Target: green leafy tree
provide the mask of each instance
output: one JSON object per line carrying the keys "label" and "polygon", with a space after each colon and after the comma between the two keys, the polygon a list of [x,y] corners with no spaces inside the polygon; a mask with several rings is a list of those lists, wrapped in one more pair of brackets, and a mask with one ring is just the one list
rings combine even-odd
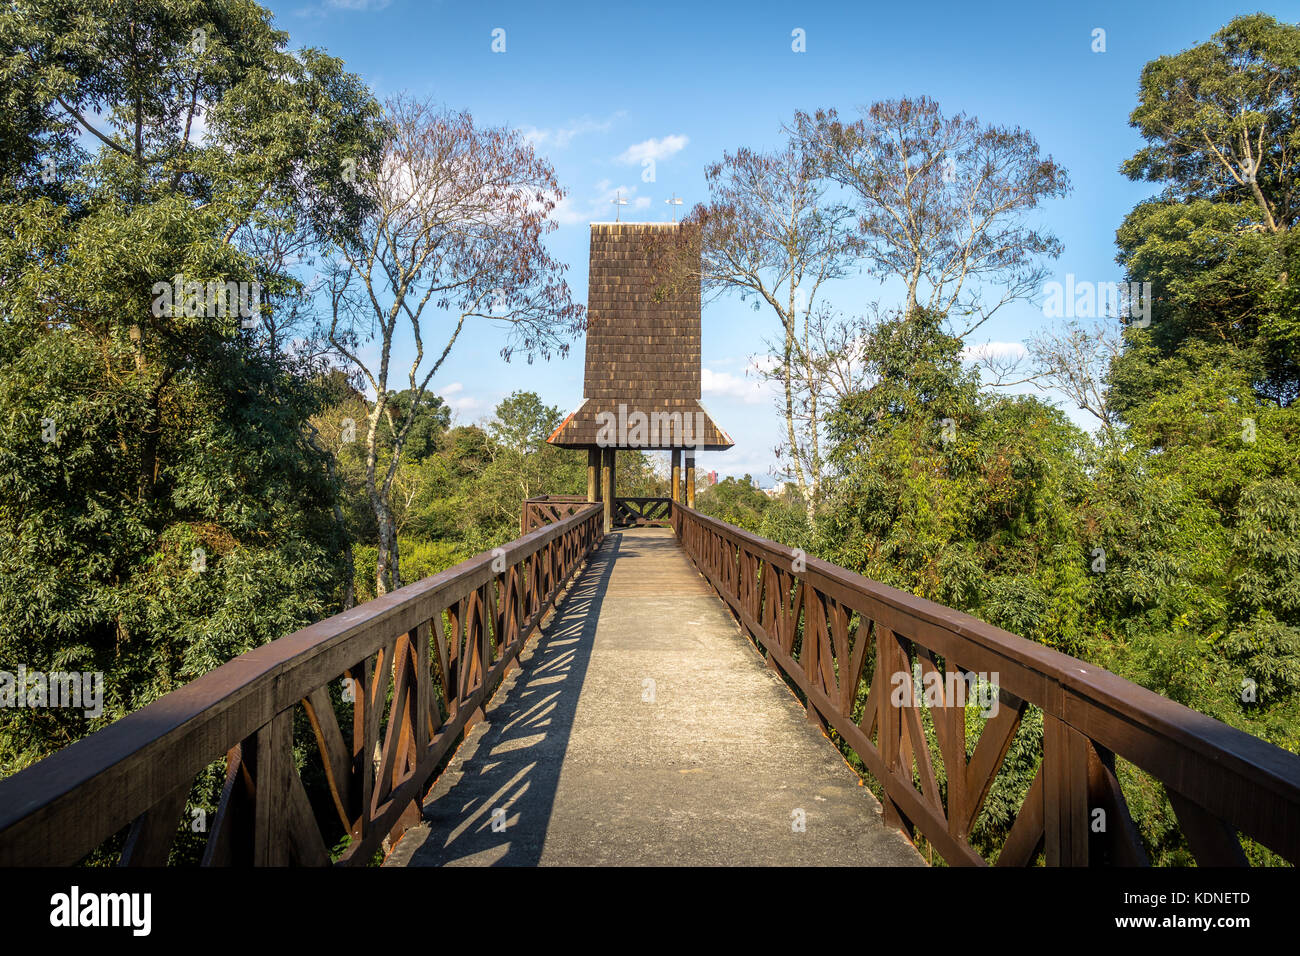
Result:
{"label": "green leafy tree", "polygon": [[767,496],[756,487],[751,476],[746,474],[742,479],[727,477],[697,493],[697,508],[703,513],[750,531],[758,532],[762,526],[764,514],[770,502]]}
{"label": "green leafy tree", "polygon": [[[0,215],[0,549],[0,659],[34,669],[104,672],[106,707],[97,721],[74,711],[5,709],[0,720],[0,763],[6,771],[22,766],[247,650],[331,612],[339,597],[345,543],[330,508],[336,488],[305,424],[324,402],[312,368],[271,348],[259,318],[277,314],[292,277],[267,273],[239,244],[242,235],[318,227],[345,233],[361,211],[337,158],[374,151],[376,109],[363,84],[337,61],[310,49],[291,53],[267,10],[247,1],[136,4],[23,0],[0,10],[0,64],[6,108]],[[214,289],[261,281],[269,292],[257,312],[243,299],[239,315],[214,304]]]}
{"label": "green leafy tree", "polygon": [[[1297,173],[1300,169],[1295,103],[1300,90],[1300,27],[1257,14],[1235,18],[1205,44],[1149,62],[1142,72],[1138,104],[1130,119],[1148,143],[1121,167],[1130,178],[1162,184],[1161,195],[1136,207],[1118,231],[1119,259],[1134,280],[1151,282],[1156,301],[1151,327],[1142,333],[1162,358],[1174,354],[1185,341],[1196,340],[1252,352],[1259,367],[1255,385],[1261,396],[1286,405],[1300,392],[1296,347],[1300,332],[1294,300],[1296,241],[1292,235],[1297,213]],[[1120,361],[1144,367],[1151,356],[1138,349]],[[1141,367],[1122,376],[1128,383],[1142,378]],[[1121,408],[1138,400],[1119,395]]]}

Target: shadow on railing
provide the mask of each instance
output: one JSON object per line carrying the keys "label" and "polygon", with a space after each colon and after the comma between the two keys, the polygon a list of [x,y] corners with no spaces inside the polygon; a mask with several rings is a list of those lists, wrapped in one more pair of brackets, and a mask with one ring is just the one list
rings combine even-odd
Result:
{"label": "shadow on railing", "polygon": [[[1042,760],[996,858],[997,865],[1033,865],[1041,853],[1046,865],[1145,865],[1148,861],[1116,774],[1117,755],[1161,781],[1195,860],[1202,866],[1247,864],[1238,831],[1294,863],[1300,860],[1300,757],[1102,670],[963,614],[883,585],[676,504],[671,516],[680,543],[773,666],[799,690],[811,720],[835,731],[882,786],[887,820],[924,837],[949,864],[986,864],[970,842],[971,832],[1029,707],[1042,711]],[[970,709],[978,723],[968,729],[968,705],[988,704]]]}
{"label": "shadow on railing", "polygon": [[0,866],[75,865],[129,826],[120,862],[130,865],[165,865],[178,834],[191,829],[183,814],[197,776],[225,755],[225,783],[202,850],[203,865],[329,865],[332,855],[294,759],[294,717],[303,707],[328,795],[346,843],[337,863],[366,865],[387,836],[394,839],[420,818],[420,803],[432,775],[466,728],[476,720],[503,675],[586,557],[601,542],[600,509],[582,503],[572,514],[499,548],[242,655],[121,720],[0,782]]}

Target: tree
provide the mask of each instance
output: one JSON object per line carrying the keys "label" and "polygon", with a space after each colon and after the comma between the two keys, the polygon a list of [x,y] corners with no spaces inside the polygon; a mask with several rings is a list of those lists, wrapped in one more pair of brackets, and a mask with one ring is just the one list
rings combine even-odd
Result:
{"label": "tree", "polygon": [[823,394],[811,341],[819,295],[825,283],[847,274],[857,242],[848,226],[849,210],[828,200],[830,183],[820,177],[801,144],[791,139],[770,153],[741,148],[705,169],[711,199],[693,209],[677,240],[701,265],[698,273],[691,269],[685,278],[701,282],[705,294],[739,293],[742,300],[752,300],[756,311],[766,305],[778,319],[779,336],[767,346],[773,363],[759,366],[780,387],[779,407],[785,423],[785,440],[777,450],[811,510],[819,501],[823,467],[821,444]]}
{"label": "tree", "polygon": [[1231,586],[1231,627],[1225,639],[1226,656],[1243,671],[1248,706],[1274,720],[1272,734],[1294,748],[1300,735],[1296,727],[1300,706],[1300,484],[1287,479],[1272,479],[1252,484],[1241,497],[1238,518],[1230,543],[1233,553]]}
{"label": "tree", "polygon": [[[1099,320],[1088,329],[1073,320],[1063,328],[1041,330],[1032,334],[1028,341],[1028,355],[1033,374],[1016,382],[998,381],[999,386],[1030,383],[1041,389],[1048,388],[1056,390],[1077,407],[1096,418],[1108,437],[1112,437],[1119,418],[1112,405],[1108,377],[1112,361],[1120,355],[1122,346],[1121,330],[1106,320]],[[997,364],[997,357],[990,357],[983,363],[986,367]]]}
{"label": "tree", "polygon": [[[1300,27],[1258,14],[1235,18],[1207,43],[1149,62],[1142,72],[1138,103],[1129,120],[1147,141],[1121,168],[1129,178],[1163,184],[1162,194],[1135,207],[1118,230],[1119,260],[1134,280],[1150,282],[1157,295],[1151,323],[1144,336],[1153,348],[1152,358],[1168,358],[1190,339],[1255,355],[1259,365],[1255,388],[1261,398],[1287,405],[1300,393],[1300,367],[1296,360],[1300,326],[1294,306],[1298,170],[1296,101],[1300,88]],[[1120,364],[1140,363],[1124,380],[1140,384],[1142,352],[1127,348]],[[1115,400],[1121,410],[1133,403],[1122,389]]]}
{"label": "tree", "polygon": [[585,463],[574,451],[549,445],[546,440],[565,417],[560,408],[543,404],[535,392],[515,391],[497,404],[487,430],[491,440],[490,462],[482,473],[482,487],[489,495],[500,519],[517,528],[519,514],[524,499],[547,493],[577,493],[585,483]]}
{"label": "tree", "polygon": [[[358,243],[341,236],[328,278],[329,341],[363,376],[375,398],[367,419],[365,483],[378,534],[377,593],[381,595],[402,585],[391,497],[392,487],[428,384],[443,366],[468,319],[489,319],[505,327],[508,338],[501,355],[508,360],[517,349],[530,360],[568,351],[567,339],[581,328],[582,307],[572,303],[561,265],[548,254],[540,240],[557,225],[549,216],[563,194],[551,167],[512,129],[476,127],[470,115],[398,96],[386,104],[386,135],[382,157],[374,166],[352,165],[369,206]],[[390,391],[391,364],[399,327],[409,328],[416,353],[406,377],[408,401],[403,415],[395,414]],[[381,431],[391,432],[391,452],[381,469]],[[375,362],[364,361],[359,345],[374,336]],[[432,361],[426,364],[425,337],[437,334]]]}
{"label": "tree", "polygon": [[884,320],[866,339],[863,352],[873,383],[840,401],[831,420],[830,433],[836,488],[817,524],[816,545],[829,560],[881,581],[977,615],[1032,639],[1075,653],[1090,646],[1079,593],[1088,568],[1075,538],[1074,512],[1084,484],[1085,436],[1056,410],[1025,396],[1006,397],[981,390],[977,371],[963,366],[960,341],[942,331],[940,317],[921,311]]}
{"label": "tree", "polygon": [[1290,228],[1296,218],[1298,198],[1293,189],[1300,159],[1295,139],[1300,135],[1295,106],[1300,90],[1300,28],[1260,13],[1236,18],[1215,34],[1211,41],[1175,55],[1160,57],[1143,67],[1138,103],[1129,120],[1149,142],[1121,167],[1130,178],[1167,183],[1164,199],[1182,201],[1200,198],[1233,202],[1246,200],[1256,207],[1260,224],[1271,233]]}
{"label": "tree", "polygon": [[761,527],[764,514],[769,504],[769,499],[754,483],[752,477],[747,474],[741,479],[727,477],[701,491],[697,497],[697,507],[701,512],[742,528],[757,532]]}
{"label": "tree", "polygon": [[[99,671],[106,675],[104,722],[119,717],[230,658],[325,615],[339,600],[343,541],[330,509],[336,490],[306,425],[324,400],[306,366],[268,347],[258,320],[280,308],[275,296],[231,310],[227,283],[284,282],[238,246],[241,232],[310,225],[343,235],[360,213],[353,189],[332,165],[335,148],[365,157],[377,144],[377,109],[360,80],[317,51],[288,52],[286,35],[270,27],[270,13],[252,2],[121,4],[30,0],[0,10],[0,53],[7,103],[23,103],[5,118],[2,136],[16,147],[0,164],[0,313],[0,627],[3,657],[39,669]],[[72,740],[95,726],[78,711],[4,711],[0,756],[7,770]]]}
{"label": "tree", "polygon": [[[870,270],[881,279],[901,279],[905,289],[904,311],[910,313],[921,307],[957,322],[961,339],[987,321],[1003,304],[1037,293],[1046,274],[1043,259],[1058,256],[1061,244],[1055,237],[1028,225],[1028,215],[1047,200],[1065,195],[1070,187],[1065,169],[1040,153],[1036,140],[1025,130],[986,125],[963,113],[947,118],[933,99],[922,98],[882,101],[861,109],[858,121],[846,122],[832,109],[796,114],[794,126],[801,153],[814,158],[821,173],[846,188],[855,197],[859,233]],[[984,295],[989,286],[999,287],[996,298],[985,302]]]}

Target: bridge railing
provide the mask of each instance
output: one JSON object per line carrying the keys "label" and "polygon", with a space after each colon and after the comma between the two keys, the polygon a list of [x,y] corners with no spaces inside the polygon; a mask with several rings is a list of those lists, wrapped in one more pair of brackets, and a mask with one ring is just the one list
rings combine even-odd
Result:
{"label": "bridge railing", "polygon": [[621,527],[647,526],[660,527],[671,527],[671,510],[672,502],[671,498],[653,497],[622,497],[615,499],[614,520],[615,525]]}
{"label": "bridge railing", "polygon": [[295,764],[294,727],[298,707],[304,710],[324,776],[340,830],[348,839],[338,864],[367,864],[386,837],[395,837],[419,818],[419,802],[434,770],[464,730],[476,720],[497,683],[587,555],[601,540],[600,508],[583,503],[574,513],[495,550],[246,653],[206,675],[0,782],[0,866],[74,865],[128,827],[122,864],[165,865],[177,835],[191,822],[181,819],[197,775],[225,756],[226,778],[202,854],[202,864],[329,865],[332,856]]}
{"label": "bridge railing", "polygon": [[[1300,862],[1300,757],[1100,669],[946,607],[907,594],[676,504],[671,515],[681,545],[767,657],[804,696],[809,719],[838,733],[884,790],[886,819],[924,837],[949,864],[983,865],[986,861],[970,842],[971,833],[1030,704],[1042,712],[1042,762],[996,857],[996,865],[1031,865],[1041,852],[1047,865],[1145,865],[1148,861],[1116,775],[1115,758],[1121,758],[1160,780],[1198,865],[1245,865],[1239,832],[1294,863]],[[971,690],[998,693],[983,725],[967,723]],[[870,687],[861,706],[859,687]]]}
{"label": "bridge railing", "polygon": [[577,513],[589,504],[585,496],[575,495],[543,495],[524,500],[521,511],[521,534],[527,534],[540,527],[561,521],[570,516]]}
{"label": "bridge railing", "polygon": [[[648,526],[671,527],[671,499],[663,497],[619,497],[614,499],[612,511],[612,523],[616,527]],[[526,499],[523,503],[521,518],[521,532],[526,533],[545,524],[560,520],[589,503],[585,497],[568,495],[547,495]]]}

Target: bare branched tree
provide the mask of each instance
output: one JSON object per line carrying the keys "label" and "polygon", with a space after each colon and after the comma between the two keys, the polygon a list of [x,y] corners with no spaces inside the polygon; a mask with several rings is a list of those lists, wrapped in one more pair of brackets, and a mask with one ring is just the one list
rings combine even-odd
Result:
{"label": "bare branched tree", "polygon": [[[406,440],[426,388],[447,359],[468,320],[476,318],[499,324],[508,338],[500,353],[508,360],[517,350],[531,360],[567,353],[569,340],[582,328],[582,307],[572,302],[562,266],[543,248],[542,237],[557,227],[550,214],[564,194],[551,167],[512,129],[475,127],[471,116],[400,96],[386,103],[387,136],[378,169],[356,169],[357,184],[371,202],[360,242],[339,242],[327,271],[328,337],[333,347],[360,372],[375,397],[366,428],[366,488],[379,530],[376,593],[380,595],[401,586],[396,529],[390,498]],[[415,352],[403,385],[415,393],[402,414],[394,414],[389,381],[399,329],[409,330]],[[380,470],[380,424],[391,430],[391,452]],[[362,346],[368,343],[373,362],[363,358]]]}
{"label": "bare branched tree", "polygon": [[796,114],[792,129],[803,152],[817,161],[819,171],[847,189],[855,197],[859,232],[871,271],[883,280],[895,277],[905,285],[907,315],[921,307],[948,317],[962,338],[982,325],[1007,302],[1032,296],[1047,274],[1042,260],[1059,255],[1060,243],[1052,234],[1032,228],[1026,216],[1044,200],[1064,195],[1069,188],[1066,170],[1040,153],[1037,142],[1027,131],[986,125],[962,113],[947,118],[933,100],[925,97],[878,102],[860,110],[861,119],[842,122],[834,109]]}
{"label": "bare branched tree", "polygon": [[817,175],[814,164],[792,140],[772,153],[742,148],[705,169],[711,200],[692,209],[678,240],[690,245],[688,262],[700,261],[699,271],[671,273],[700,283],[705,297],[737,292],[757,309],[769,308],[779,323],[779,335],[768,344],[773,362],[764,373],[778,384],[778,407],[784,419],[786,436],[781,448],[790,473],[809,508],[814,509],[821,494],[822,460],[817,424],[822,414],[816,390],[809,395],[802,415],[810,426],[801,433],[797,425],[801,373],[800,356],[824,283],[848,274],[858,246],[851,227],[852,211],[828,198],[832,183]]}
{"label": "bare branched tree", "polygon": [[[768,361],[755,360],[750,371],[761,380],[771,381],[780,388],[790,384],[789,436],[774,449],[778,462],[790,464],[778,468],[778,478],[795,478],[794,464],[798,463],[814,478],[809,485],[819,492],[826,468],[823,452],[826,414],[839,399],[866,386],[869,379],[864,361],[863,343],[871,328],[870,320],[862,316],[845,316],[823,301],[804,314],[788,367],[784,369],[774,358],[781,353],[777,342],[769,342]],[[809,502],[810,514],[816,514],[816,498]]]}
{"label": "bare branched tree", "polygon": [[1044,389],[1054,389],[1078,407],[1097,418],[1107,435],[1112,434],[1117,420],[1109,401],[1107,378],[1112,361],[1122,351],[1122,335],[1118,320],[1099,320],[1089,329],[1074,321],[1061,328],[1044,331],[1031,336],[1027,344],[1035,385]]}
{"label": "bare branched tree", "polygon": [[1122,330],[1117,317],[1097,321],[1088,329],[1076,321],[1034,333],[1029,339],[1023,352],[994,350],[979,346],[968,348],[967,355],[980,369],[983,384],[993,388],[1011,388],[1028,385],[1044,392],[1054,392],[1097,419],[1107,435],[1112,435],[1118,419],[1110,403],[1107,379],[1112,361],[1122,352]]}

